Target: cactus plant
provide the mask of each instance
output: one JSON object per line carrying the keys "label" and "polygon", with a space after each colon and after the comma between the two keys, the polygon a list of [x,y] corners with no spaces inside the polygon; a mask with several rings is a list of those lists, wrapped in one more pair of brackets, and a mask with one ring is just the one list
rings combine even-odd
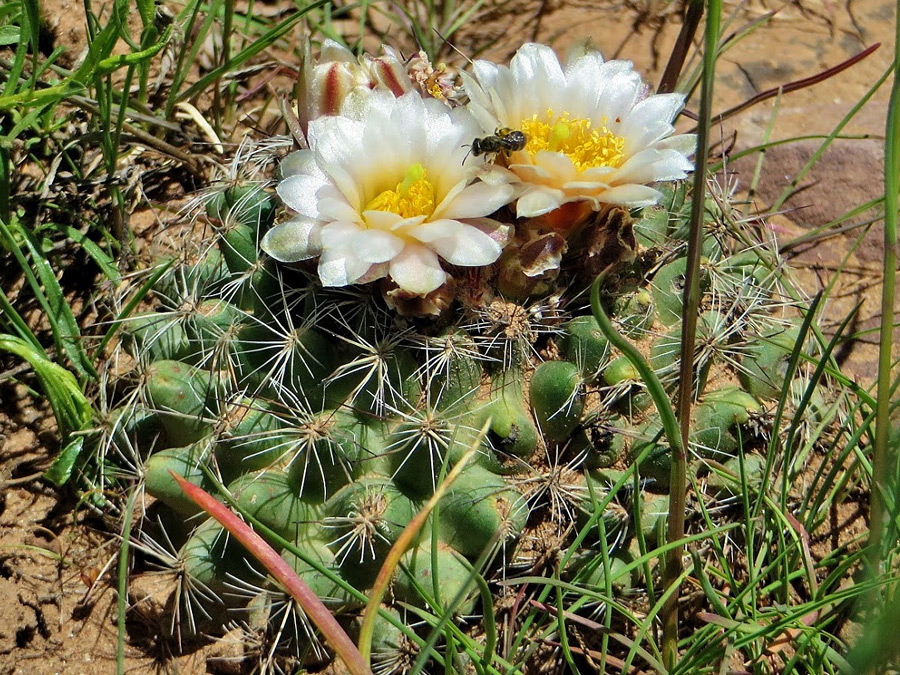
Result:
{"label": "cactus plant", "polygon": [[[430,287],[411,293],[399,268],[385,278],[357,276],[355,286],[331,287],[336,272],[322,253],[318,270],[298,254],[277,261],[268,253],[295,246],[292,238],[315,235],[300,215],[288,221],[267,184],[232,182],[207,195],[206,214],[215,232],[212,242],[190,242],[184,255],[152,288],[159,307],[126,320],[121,345],[137,360],[136,375],[118,387],[126,415],[154,418],[160,430],[138,440],[146,455],[142,476],[147,492],[189,523],[192,530],[183,543],[184,573],[217,596],[254,566],[216,558],[225,546],[209,533],[219,531],[173,489],[170,467],[196,484],[228,494],[251,521],[264,525],[306,557],[285,551],[293,566],[316,583],[335,611],[352,615],[361,603],[348,587],[365,593],[402,531],[458,460],[473,448],[477,457],[443,498],[394,575],[395,602],[435,609],[458,597],[457,612],[473,611],[479,599],[473,578],[522,563],[521,546],[550,519],[561,531],[579,522],[603,488],[603,472],[633,469],[642,502],[641,537],[649,545],[661,544],[671,454],[637,370],[611,346],[584,302],[583,289],[593,280],[600,251],[590,244],[612,236],[619,246],[605,245],[617,274],[604,286],[604,304],[623,332],[644,351],[664,383],[677,372],[686,225],[691,196],[684,182],[664,183],[662,205],[599,210],[588,218],[572,216],[571,249],[556,225],[529,216],[494,265],[482,267],[447,266]],[[778,277],[757,272],[767,264],[763,250],[753,262],[729,263],[746,254],[746,237],[728,239],[708,228],[702,286],[705,296],[698,356],[694,455],[733,465],[739,449],[752,457],[752,440],[764,419],[766,401],[784,386],[782,362],[790,337],[774,314],[781,304],[769,301]],[[627,506],[619,506],[609,528],[623,554],[611,561],[621,593],[642,583],[622,576],[629,540],[635,537]],[[394,197],[426,180],[427,169],[416,165]],[[297,159],[285,160],[283,184],[298,177]],[[585,578],[596,586],[604,567],[594,564]],[[718,222],[729,216],[720,209],[706,213]],[[500,240],[499,227],[478,224]],[[510,290],[508,298],[494,291],[497,283]],[[395,645],[401,638],[392,634],[382,639]],[[306,209],[291,196],[293,210]],[[770,332],[755,330],[769,321]]]}

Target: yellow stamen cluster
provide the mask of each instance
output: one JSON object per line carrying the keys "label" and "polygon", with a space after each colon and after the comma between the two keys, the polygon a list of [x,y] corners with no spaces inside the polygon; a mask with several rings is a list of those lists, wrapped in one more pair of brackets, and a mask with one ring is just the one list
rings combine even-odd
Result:
{"label": "yellow stamen cluster", "polygon": [[557,116],[552,109],[548,109],[543,119],[536,114],[521,123],[519,127],[529,141],[524,149],[534,157],[537,152],[544,150],[563,153],[569,157],[579,172],[591,168],[604,166],[617,168],[625,161],[624,149],[625,139],[616,135],[607,128],[605,117],[599,126],[593,126],[591,120],[583,118],[572,119],[568,112]]}
{"label": "yellow stamen cluster", "polygon": [[423,215],[429,218],[433,213],[436,205],[434,185],[427,179],[426,170],[421,164],[417,163],[408,168],[403,181],[397,184],[395,189],[383,191],[368,203],[364,210],[386,211],[394,213],[404,218],[409,218]]}

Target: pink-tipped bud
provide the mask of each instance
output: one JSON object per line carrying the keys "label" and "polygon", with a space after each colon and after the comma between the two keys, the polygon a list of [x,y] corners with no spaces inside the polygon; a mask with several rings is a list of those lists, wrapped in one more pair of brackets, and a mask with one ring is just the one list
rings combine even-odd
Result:
{"label": "pink-tipped bud", "polygon": [[345,114],[360,103],[370,91],[377,89],[386,90],[395,96],[400,96],[413,88],[413,84],[406,72],[405,66],[390,48],[385,48],[383,55],[375,58],[365,55],[358,58],[347,48],[331,40],[325,40],[317,62],[313,62],[307,51],[303,58],[298,106],[298,116],[305,134],[309,121],[322,116]]}
{"label": "pink-tipped bud", "polygon": [[313,95],[312,99],[316,108],[317,116],[334,115],[339,114],[342,103],[352,90],[355,84],[355,78],[348,63],[334,62],[329,64],[321,64],[314,69],[313,82]]}
{"label": "pink-tipped bud", "polygon": [[394,96],[399,97],[413,88],[413,84],[404,65],[393,50],[389,47],[384,47],[382,56],[373,58],[363,57],[368,63],[368,67],[374,81],[372,86],[380,85],[390,91]]}

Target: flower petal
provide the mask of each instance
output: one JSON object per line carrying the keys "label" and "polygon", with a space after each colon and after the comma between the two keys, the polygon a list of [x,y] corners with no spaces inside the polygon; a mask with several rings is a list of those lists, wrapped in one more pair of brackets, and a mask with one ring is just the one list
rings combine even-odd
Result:
{"label": "flower petal", "polygon": [[648,183],[666,180],[672,180],[684,178],[693,167],[691,162],[682,154],[674,150],[658,150],[654,148],[648,148],[630,158],[610,179],[610,183],[614,185],[621,185],[625,183]]}
{"label": "flower petal", "polygon": [[[413,234],[422,241],[427,241],[428,247],[452,264],[462,266],[482,266],[491,264],[498,259],[503,247],[491,236],[479,229],[453,220],[441,220],[432,222],[417,229]],[[448,236],[434,237],[442,230],[446,231]]]}
{"label": "flower petal", "polygon": [[320,176],[299,174],[291,176],[278,184],[276,191],[279,196],[289,208],[303,216],[315,219],[319,217],[317,192],[326,183]]}
{"label": "flower petal", "polygon": [[546,189],[546,188],[535,187],[526,191],[516,202],[516,212],[518,217],[535,217],[547,213],[560,206],[564,200],[564,195],[561,190]]}
{"label": "flower petal", "polygon": [[321,233],[321,224],[317,221],[301,217],[297,217],[276,226],[266,233],[260,244],[263,251],[279,262],[291,263],[309,259],[320,254],[322,250]]}
{"label": "flower petal", "polygon": [[662,196],[660,192],[648,186],[631,184],[627,184],[608,189],[596,196],[597,202],[625,206],[631,208],[649,206],[658,203]]}
{"label": "flower petal", "polygon": [[389,264],[389,275],[399,287],[411,293],[424,295],[440,287],[446,279],[446,273],[442,268],[436,254],[425,246],[418,244],[407,244],[401,252]]}
{"label": "flower petal", "polygon": [[475,218],[489,215],[513,200],[517,191],[510,185],[491,185],[479,182],[466,187],[446,206],[442,205],[433,213],[433,218]]}
{"label": "flower petal", "polygon": [[367,229],[360,232],[358,236],[353,242],[354,249],[360,259],[370,263],[383,263],[389,261],[401,252],[404,246],[403,240],[388,232],[372,229]]}
{"label": "flower petal", "polygon": [[325,248],[319,260],[318,275],[323,285],[327,287],[336,287],[345,286],[355,283],[367,273],[371,264],[360,259],[349,250],[345,248]]}

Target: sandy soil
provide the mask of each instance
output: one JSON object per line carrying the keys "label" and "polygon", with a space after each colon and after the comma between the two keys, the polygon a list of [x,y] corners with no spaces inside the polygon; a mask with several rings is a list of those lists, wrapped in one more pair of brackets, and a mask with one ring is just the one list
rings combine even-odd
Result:
{"label": "sandy soil", "polygon": [[[115,672],[116,620],[114,584],[117,546],[94,515],[35,478],[58,448],[51,415],[24,387],[0,380],[0,674],[105,673]],[[717,133],[737,150],[758,144],[775,114],[773,139],[829,133],[886,69],[890,61],[894,4],[888,0],[857,0],[850,5],[813,0],[781,5],[753,0],[740,8],[728,33],[772,10],[779,10],[765,27],[731,48],[722,60],[716,90],[716,108],[722,111],[755,94],[833,66],[877,42],[885,43],[874,55],[828,82],[786,95],[776,111],[772,100],[727,121]],[[632,60],[656,82],[680,26],[669,4],[656,0],[594,3],[583,0],[517,0],[487,3],[482,13],[457,35],[455,42],[465,53],[495,42],[485,55],[503,60],[527,39],[549,42],[561,53],[580,40],[590,39],[608,55]],[[803,190],[783,204],[782,214],[767,223],[782,241],[830,221],[881,193],[881,148],[887,92],[884,86],[846,127],[845,134],[867,134],[871,140],[840,141],[832,147],[802,181]],[[842,285],[828,309],[826,324],[837,321],[858,301],[864,302],[855,330],[862,331],[878,325],[879,266],[882,256],[881,231],[873,228],[852,252],[859,230],[798,252],[798,277],[810,295],[826,284],[839,265],[845,264]],[[815,151],[820,141],[815,139],[769,150],[754,197],[762,210],[774,202]],[[203,647],[180,657],[166,657],[152,640],[137,639],[141,632],[134,627],[127,646],[126,673],[207,673],[209,648]],[[73,0],[45,0],[43,7],[58,44],[64,45],[74,58],[84,45],[82,4]],[[874,377],[873,347],[864,339],[841,355],[847,370],[864,383]],[[740,193],[748,192],[754,161],[744,160],[731,167]]]}

